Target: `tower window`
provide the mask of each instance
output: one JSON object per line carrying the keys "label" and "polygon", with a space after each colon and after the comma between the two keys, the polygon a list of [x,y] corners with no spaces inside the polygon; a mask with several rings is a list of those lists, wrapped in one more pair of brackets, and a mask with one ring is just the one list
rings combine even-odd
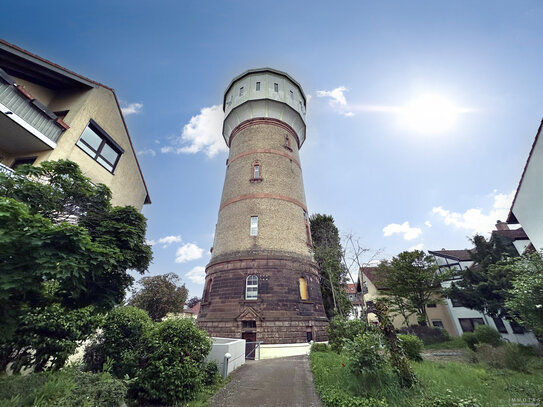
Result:
{"label": "tower window", "polygon": [[294,94],[292,90],[290,90],[290,93],[291,101],[294,101]]}
{"label": "tower window", "polygon": [[260,86],[261,82],[257,81],[259,82],[256,82],[256,91],[260,91]]}
{"label": "tower window", "polygon": [[243,96],[244,92],[244,87],[242,87],[244,86],[240,87],[239,94],[240,97]]}
{"label": "tower window", "polygon": [[257,236],[258,234],[258,216],[253,216],[251,217],[250,228],[250,236]]}
{"label": "tower window", "polygon": [[300,277],[299,280],[299,285],[300,297],[302,300],[306,300],[308,299],[308,295],[307,282],[305,278],[304,277]]}
{"label": "tower window", "polygon": [[262,170],[261,165],[259,161],[254,161],[252,165],[252,170],[250,182],[258,182],[262,181]]}
{"label": "tower window", "polygon": [[279,87],[278,83],[274,83],[274,92],[278,92],[279,91]]}
{"label": "tower window", "polygon": [[260,178],[260,166],[259,164],[255,164],[253,167],[253,178],[257,179]]}
{"label": "tower window", "polygon": [[285,148],[290,151],[292,151],[290,140],[290,137],[287,135],[285,135],[285,139],[284,148]]}
{"label": "tower window", "polygon": [[203,301],[209,301],[210,294],[212,282],[212,278],[210,278],[207,282],[205,290],[204,289]]}
{"label": "tower window", "polygon": [[258,295],[258,277],[255,275],[251,275],[247,277],[246,282],[246,286],[245,299],[250,300],[257,299]]}

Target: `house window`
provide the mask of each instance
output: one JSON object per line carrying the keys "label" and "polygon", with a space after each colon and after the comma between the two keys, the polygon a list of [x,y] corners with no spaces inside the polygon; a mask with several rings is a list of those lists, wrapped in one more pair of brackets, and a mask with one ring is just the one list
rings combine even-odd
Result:
{"label": "house window", "polygon": [[306,300],[308,299],[308,295],[307,282],[305,278],[304,277],[300,277],[299,280],[299,285],[300,297],[302,300]]}
{"label": "house window", "polygon": [[274,92],[278,92],[279,91],[279,87],[278,83],[274,83]]}
{"label": "house window", "polygon": [[244,92],[244,87],[242,87],[244,86],[240,87],[239,94],[240,97],[243,96]]}
{"label": "house window", "polygon": [[425,306],[428,308],[436,308],[437,306],[437,304],[435,303],[429,303]]}
{"label": "house window", "polygon": [[258,293],[258,277],[255,275],[251,275],[247,277],[246,282],[246,289],[245,298],[246,300],[250,300],[257,299]]}
{"label": "house window", "polygon": [[455,298],[451,298],[452,306],[455,307],[463,307],[463,305],[460,300],[459,300]]}
{"label": "house window", "polygon": [[459,318],[459,322],[464,333],[465,332],[473,332],[476,326],[481,325],[485,325],[484,322],[482,318]]}
{"label": "house window", "polygon": [[260,91],[260,86],[261,82],[257,81],[259,82],[256,82],[256,91]]}
{"label": "house window", "polygon": [[250,228],[250,236],[257,236],[258,234],[258,216],[253,216],[251,217]]}
{"label": "house window", "polygon": [[509,323],[511,327],[514,334],[523,334],[525,333],[525,329],[515,321],[513,320],[509,320]]}
{"label": "house window", "polygon": [[495,317],[492,318],[495,324],[498,331],[498,332],[503,333],[508,333],[507,329],[501,318]]}
{"label": "house window", "polygon": [[76,144],[79,147],[110,172],[113,172],[120,158],[124,151],[92,118],[89,124],[84,131]]}
{"label": "house window", "polygon": [[444,326],[442,321],[440,320],[432,320],[432,326],[439,328],[444,329]]}

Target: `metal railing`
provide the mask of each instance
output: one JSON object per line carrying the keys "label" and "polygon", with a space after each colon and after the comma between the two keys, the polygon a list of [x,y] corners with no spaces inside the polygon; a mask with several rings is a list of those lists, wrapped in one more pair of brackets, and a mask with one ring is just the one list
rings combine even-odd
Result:
{"label": "metal railing", "polygon": [[0,172],[6,175],[11,176],[13,175],[14,171],[14,170],[0,163]]}
{"label": "metal railing", "polygon": [[[262,341],[256,341],[252,342],[246,342],[246,345],[255,344],[255,345],[252,350],[248,353],[245,354],[245,358],[248,359],[254,352],[254,360],[260,360],[260,345],[264,342]],[[256,357],[257,355],[257,349],[258,351],[258,358]]]}

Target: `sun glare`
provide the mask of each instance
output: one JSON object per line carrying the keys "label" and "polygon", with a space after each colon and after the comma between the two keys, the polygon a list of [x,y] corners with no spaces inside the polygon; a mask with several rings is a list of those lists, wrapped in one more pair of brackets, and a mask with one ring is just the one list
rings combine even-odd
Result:
{"label": "sun glare", "polygon": [[416,132],[428,134],[432,134],[442,133],[453,128],[460,110],[450,101],[440,95],[430,94],[426,94],[415,99],[401,110],[399,119],[402,126],[410,129]]}

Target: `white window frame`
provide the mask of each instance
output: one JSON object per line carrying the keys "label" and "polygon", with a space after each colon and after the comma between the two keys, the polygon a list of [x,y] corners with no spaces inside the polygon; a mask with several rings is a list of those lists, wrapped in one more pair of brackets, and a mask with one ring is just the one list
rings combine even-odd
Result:
{"label": "white window frame", "polygon": [[260,177],[260,164],[257,163],[253,165],[253,178],[255,179],[259,179]]}
{"label": "white window frame", "polygon": [[250,225],[250,236],[257,236],[258,234],[258,216],[251,216]]}
{"label": "white window frame", "polygon": [[254,275],[250,275],[246,278],[246,282],[245,299],[248,300],[256,300],[258,297],[258,276]]}

